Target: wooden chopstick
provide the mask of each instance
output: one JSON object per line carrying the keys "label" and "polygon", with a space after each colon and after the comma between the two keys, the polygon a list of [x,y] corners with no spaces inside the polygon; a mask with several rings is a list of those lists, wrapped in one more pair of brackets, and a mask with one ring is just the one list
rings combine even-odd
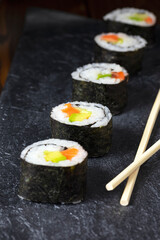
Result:
{"label": "wooden chopstick", "polygon": [[[140,144],[139,145],[134,161],[138,161],[137,160],[146,149],[147,146],[156,120],[159,112],[160,110],[160,89],[159,91],[156,98],[154,103],[147,121],[146,126],[143,133]],[[139,168],[129,176],[127,183],[121,198],[120,203],[121,205],[126,206],[128,205],[131,197],[132,193],[136,180],[137,176],[138,176]]]}
{"label": "wooden chopstick", "polygon": [[106,189],[109,191],[114,189],[115,188],[123,181],[132,173],[145,162],[154,154],[160,149],[160,140],[159,140],[154,144],[146,151],[141,156],[137,158],[137,160],[133,162],[127,167],[119,174],[112,180],[106,185]]}

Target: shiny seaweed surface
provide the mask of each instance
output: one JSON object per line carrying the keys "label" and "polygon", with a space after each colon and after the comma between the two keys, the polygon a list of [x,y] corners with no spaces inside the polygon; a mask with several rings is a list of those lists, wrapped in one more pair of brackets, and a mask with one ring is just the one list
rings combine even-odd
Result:
{"label": "shiny seaweed surface", "polygon": [[142,60],[145,47],[134,51],[122,52],[110,51],[112,50],[105,49],[99,46],[95,43],[95,59],[94,57],[95,62],[100,62],[113,63],[117,63],[126,68],[129,73],[129,74],[133,74],[140,70],[142,65]]}
{"label": "shiny seaweed surface", "polygon": [[88,125],[84,126],[76,126],[64,124],[51,118],[52,137],[56,138],[65,139],[76,141],[80,143],[88,153],[90,158],[91,157],[97,157],[102,156],[108,152],[110,148],[111,144],[112,126],[112,118],[109,122],[107,126],[92,128]]}
{"label": "shiny seaweed surface", "polygon": [[155,25],[147,27],[139,26],[137,26],[120,22],[111,20],[106,20],[106,28],[108,32],[122,32],[126,33],[130,35],[138,35],[146,39],[148,43],[153,43],[155,38],[154,34],[155,30]]}
{"label": "shiny seaweed surface", "polygon": [[21,160],[21,174],[19,190],[19,194],[22,198],[36,202],[49,203],[76,203],[80,202],[84,200],[86,189],[86,180],[87,162],[86,158],[82,163],[69,167],[53,167],[36,165],[29,163],[24,160]]}
{"label": "shiny seaweed surface", "polygon": [[80,81],[73,79],[72,80],[72,100],[75,101],[75,100],[80,101],[94,102],[99,103],[103,105],[108,107],[113,115],[120,114],[118,113],[122,112],[127,103],[127,85],[128,77],[126,77],[124,81],[123,81],[118,84],[114,84],[108,85],[110,84],[97,84],[93,82]]}

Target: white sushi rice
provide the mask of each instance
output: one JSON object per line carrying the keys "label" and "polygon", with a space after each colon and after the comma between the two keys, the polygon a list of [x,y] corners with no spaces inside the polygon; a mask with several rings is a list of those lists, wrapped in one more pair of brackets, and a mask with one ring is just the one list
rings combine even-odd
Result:
{"label": "white sushi rice", "polygon": [[69,102],[71,103],[73,107],[78,107],[92,112],[91,116],[87,119],[85,119],[82,121],[80,121],[70,122],[68,117],[66,113],[62,112],[63,111],[61,110],[66,108],[65,104],[61,104],[53,108],[52,109],[51,114],[51,118],[62,123],[69,125],[83,126],[87,125],[91,125],[91,128],[106,126],[110,120],[112,116],[109,109],[107,107],[100,104],[84,102],[80,102],[77,101],[73,102]]}
{"label": "white sushi rice", "polygon": [[[132,25],[147,27],[153,26],[156,22],[156,16],[152,13],[148,11],[143,9],[131,8],[123,8],[121,9],[117,9],[107,14],[102,18],[105,20],[110,20],[124,23]],[[144,21],[136,21],[128,18],[133,15],[136,14],[145,14],[150,17],[153,21],[152,23],[147,23]]]}
{"label": "white sushi rice", "polygon": [[[77,142],[65,140],[55,139],[47,139],[49,140],[45,140],[34,143],[33,144],[26,147],[22,152],[20,157],[27,162],[33,164],[38,165],[49,166],[54,167],[52,166],[59,167],[67,167],[76,165],[82,162],[86,158],[88,154]],[[62,151],[64,147],[71,148],[73,147],[74,148],[78,149],[78,151],[77,155],[70,160],[66,160],[58,162],[59,163],[54,163],[50,161],[46,161],[44,157],[44,151]]]}
{"label": "white sushi rice", "polygon": [[82,67],[76,68],[78,69],[71,74],[71,75],[73,79],[81,81],[89,82],[93,82],[99,84],[116,84],[120,83],[121,80],[117,78],[105,77],[97,79],[98,74],[110,74],[113,72],[124,72],[125,76],[129,75],[128,74],[126,70],[124,68],[117,64],[113,63],[94,63],[85,65]]}
{"label": "white sushi rice", "polygon": [[[103,47],[101,48],[107,49],[112,51],[123,52],[134,51],[142,48],[146,46],[147,42],[146,40],[139,36],[135,36],[124,34],[126,33],[114,33],[110,32],[112,33],[103,33],[99,35],[95,36],[95,38],[94,39],[98,46]],[[113,44],[101,39],[102,36],[109,34],[116,34],[119,38],[123,39],[123,42],[121,43],[119,42],[115,44]]]}

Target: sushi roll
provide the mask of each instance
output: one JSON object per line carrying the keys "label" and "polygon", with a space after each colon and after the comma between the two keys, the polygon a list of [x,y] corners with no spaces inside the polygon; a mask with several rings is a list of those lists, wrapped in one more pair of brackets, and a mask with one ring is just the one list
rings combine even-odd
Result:
{"label": "sushi roll", "polygon": [[76,102],[70,102],[58,105],[52,109],[50,117],[51,117],[51,122],[52,134],[53,138],[63,138],[79,142],[89,154],[89,157],[98,157],[103,155],[109,151],[111,143],[112,121],[112,116],[108,108],[100,104],[83,102],[74,101]]}
{"label": "sushi roll", "polygon": [[146,10],[134,8],[123,8],[121,9],[117,9],[105,15],[103,18],[107,25],[106,29],[110,32],[122,32],[133,35],[138,35],[144,38],[149,42],[153,42],[152,41],[154,37],[154,30],[156,22],[156,16],[152,13]]}
{"label": "sushi roll", "polygon": [[110,32],[112,33],[103,33],[99,35],[95,36],[94,41],[95,39],[95,60],[96,62],[117,63],[126,68],[130,75],[130,73],[134,73],[141,68],[143,53],[144,53],[144,49],[147,43],[145,39],[144,39],[139,36],[132,36],[122,33],[114,33]]}
{"label": "sushi roll", "polygon": [[29,200],[36,202],[47,203],[77,203],[81,202],[84,198],[86,189],[86,182],[87,160],[87,152],[76,142],[64,140],[54,139],[49,139],[34,143],[30,145],[23,150],[21,154],[21,174],[19,190],[19,197],[24,199]]}
{"label": "sushi roll", "polygon": [[102,104],[108,107],[113,115],[120,113],[123,109],[127,102],[127,90],[128,74],[126,70],[118,64],[106,63],[92,63],[79,68],[71,74],[72,78],[72,101],[76,100],[81,101],[85,100],[88,102],[94,102]]}

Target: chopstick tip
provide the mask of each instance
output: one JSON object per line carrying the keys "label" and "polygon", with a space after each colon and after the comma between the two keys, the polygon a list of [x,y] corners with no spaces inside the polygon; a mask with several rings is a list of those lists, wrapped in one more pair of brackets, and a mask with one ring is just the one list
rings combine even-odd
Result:
{"label": "chopstick tip", "polygon": [[113,186],[109,183],[107,184],[106,185],[106,190],[109,191],[110,191],[114,189]]}
{"label": "chopstick tip", "polygon": [[124,206],[128,206],[129,202],[126,200],[121,199],[120,202],[121,205]]}

